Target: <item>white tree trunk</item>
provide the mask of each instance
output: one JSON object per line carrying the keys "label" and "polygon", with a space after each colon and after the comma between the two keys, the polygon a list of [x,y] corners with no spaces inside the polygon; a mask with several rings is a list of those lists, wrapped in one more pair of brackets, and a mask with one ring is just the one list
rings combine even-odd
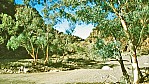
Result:
{"label": "white tree trunk", "polygon": [[127,28],[125,21],[122,19],[121,18],[121,23],[124,29],[124,31],[128,39],[128,43],[130,48],[130,52],[132,53],[131,59],[132,57],[132,61],[133,73],[133,78],[134,76],[133,84],[139,84],[139,68],[136,54],[136,49],[133,44],[131,40],[130,35]]}
{"label": "white tree trunk", "polygon": [[129,47],[132,48],[130,50],[132,54],[131,59],[132,57],[132,64],[133,70],[134,80],[133,84],[139,84],[139,68],[136,54],[136,47],[134,50],[134,46],[131,39],[131,34],[130,34],[125,21],[121,15],[119,15],[119,14],[115,8],[112,4],[107,3],[113,10],[118,17],[119,18],[120,18],[122,26],[123,26],[123,29],[125,33],[128,40]]}
{"label": "white tree trunk", "polygon": [[139,68],[136,54],[135,53],[132,57],[132,61],[133,73],[133,77],[134,75],[133,79],[134,77],[133,81],[133,84],[139,84]]}

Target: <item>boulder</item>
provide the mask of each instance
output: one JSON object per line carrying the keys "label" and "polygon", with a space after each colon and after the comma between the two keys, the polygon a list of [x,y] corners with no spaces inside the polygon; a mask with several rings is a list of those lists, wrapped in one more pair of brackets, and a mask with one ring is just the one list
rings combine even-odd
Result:
{"label": "boulder", "polygon": [[108,66],[104,66],[103,65],[102,70],[112,70],[114,69]]}

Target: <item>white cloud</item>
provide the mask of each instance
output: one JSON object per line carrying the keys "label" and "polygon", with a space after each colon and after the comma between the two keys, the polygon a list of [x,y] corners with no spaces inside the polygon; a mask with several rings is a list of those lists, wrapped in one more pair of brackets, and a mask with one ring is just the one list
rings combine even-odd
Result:
{"label": "white cloud", "polygon": [[60,32],[65,32],[67,28],[68,30],[69,26],[69,23],[65,20],[63,20],[65,21],[60,24],[58,24],[54,26],[55,28],[56,29]]}
{"label": "white cloud", "polygon": [[[85,39],[89,36],[92,31],[92,29],[95,27],[91,24],[87,25],[83,24],[81,25],[76,25],[76,27],[73,33],[73,35],[80,37],[84,39]],[[55,29],[56,29],[61,32],[65,32],[64,33],[67,31],[65,30],[69,28],[69,23],[65,20],[63,20],[65,21],[60,24],[55,25]]]}
{"label": "white cloud", "polygon": [[77,25],[75,29],[75,33],[74,31],[73,35],[78,36],[84,39],[85,39],[89,36],[92,31],[92,30],[94,27],[94,26],[90,24],[88,25]]}

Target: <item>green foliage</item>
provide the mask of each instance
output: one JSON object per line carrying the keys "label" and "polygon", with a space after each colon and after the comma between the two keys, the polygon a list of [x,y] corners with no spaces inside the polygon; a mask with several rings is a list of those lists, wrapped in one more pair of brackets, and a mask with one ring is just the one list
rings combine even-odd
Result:
{"label": "green foliage", "polygon": [[117,58],[115,57],[119,56],[120,52],[119,51],[120,46],[121,48],[121,43],[118,41],[112,41],[107,43],[106,44],[104,40],[100,39],[99,38],[96,44],[96,48],[98,53],[103,59],[112,58]]}
{"label": "green foliage", "polygon": [[116,18],[112,20],[107,20],[109,19],[105,20],[101,21],[101,22],[97,27],[97,29],[100,31],[101,35],[100,33],[101,36],[99,37],[103,38],[112,37],[116,39],[117,40],[119,40],[125,37],[125,34],[122,27],[119,19],[117,18]]}
{"label": "green foliage", "polygon": [[[35,9],[27,7],[28,6],[23,6],[25,7],[20,7],[16,9],[16,13],[15,15],[16,21],[12,23],[15,23],[11,25],[5,24],[9,21],[2,21],[6,23],[3,23],[3,25],[7,25],[7,29],[9,29],[8,31],[11,36],[9,41],[8,41],[7,45],[8,49],[9,47],[14,50],[21,46],[22,47],[24,47],[33,58],[35,57],[35,53],[39,53],[38,52],[37,50],[43,46],[46,46],[47,44],[46,35],[45,37],[46,33],[46,29],[44,25],[44,23],[41,16],[38,13]],[[11,29],[8,28],[13,28]],[[7,19],[9,19],[8,17]],[[24,15],[25,14],[27,15]]]}
{"label": "green foliage", "polygon": [[[58,5],[57,2],[48,1],[53,4],[51,5],[46,5],[45,9],[48,11],[57,11],[55,12],[51,12],[54,14],[45,13],[50,17],[55,17],[50,20],[54,21],[58,18],[65,18],[75,23],[77,23],[84,22],[88,24],[90,23],[94,24],[101,33],[101,36],[98,37],[102,37],[106,38],[109,37],[113,38],[110,40],[114,40],[121,41],[121,39],[125,39],[125,40],[128,44],[129,40],[136,49],[137,49],[138,45],[139,47],[145,38],[149,37],[148,30],[149,30],[148,23],[148,15],[149,17],[148,8],[148,2],[144,1],[145,0],[130,1],[122,0],[124,1],[116,0],[112,1],[100,0],[99,1],[93,0],[95,1],[87,0],[80,0],[76,1],[72,0],[61,0],[63,1],[58,1],[59,3]],[[124,20],[126,24],[126,28],[123,27],[122,24],[121,20]],[[109,14],[113,14],[110,17],[109,19]],[[46,8],[50,7],[49,8],[49,9]]]}
{"label": "green foliage", "polygon": [[131,38],[133,43],[135,46],[141,45],[140,44],[140,39],[146,39],[149,35],[148,31],[149,29],[148,24],[149,18],[148,20],[149,14],[149,8],[147,4],[141,5],[144,3],[140,2],[138,3],[132,2],[132,5],[129,6],[135,6],[137,7],[133,8],[133,11],[128,11],[128,12],[124,14],[124,17],[127,23],[129,32],[131,36],[130,40]]}
{"label": "green foliage", "polygon": [[[46,15],[49,15],[50,19],[55,22],[55,19],[60,18],[65,18],[75,23],[78,22],[84,22],[88,24],[91,23],[96,25],[97,28],[99,26],[99,31],[101,27],[101,30],[105,33],[101,33],[105,35],[102,36],[110,36],[114,39],[110,39],[116,41],[120,41],[121,38],[125,37],[126,39],[127,43],[131,49],[130,50],[134,55],[131,57],[135,60],[132,60],[133,63],[137,65],[133,66],[134,70],[134,74],[135,77],[136,76],[135,74],[139,74],[139,70],[136,54],[137,47],[140,46],[144,39],[145,38],[149,36],[148,33],[149,32],[144,30],[149,30],[148,22],[149,22],[148,18],[149,16],[148,10],[149,8],[148,2],[144,0],[98,0],[63,0],[61,1],[57,1],[48,7],[48,11],[53,12],[53,14],[50,14],[46,13]],[[103,57],[104,58],[105,58],[113,56],[114,52],[118,50],[119,52],[119,45],[115,42],[105,43],[102,41],[98,41],[102,43],[97,43],[99,47],[100,48],[97,48]],[[111,20],[107,20],[110,13],[113,13],[114,18]],[[134,78],[134,83],[136,83],[139,81],[139,75],[137,75],[138,77],[136,77],[137,79]],[[104,27],[98,25],[102,25],[104,25]],[[48,1],[50,2],[54,1],[52,0],[53,1]]]}
{"label": "green foliage", "polygon": [[[72,0],[68,0],[56,1],[50,0],[52,1],[46,1],[44,10],[43,11],[46,16],[46,18],[50,19],[51,23],[51,24],[55,24],[60,18],[63,19],[65,18],[66,19],[72,23],[79,23],[84,22],[88,24],[91,23],[96,25],[102,33],[102,34],[104,37],[111,36],[115,38],[118,40],[121,38],[125,37],[132,40],[133,44],[137,46],[140,45],[141,39],[144,37],[148,37],[148,29],[149,31],[148,24],[148,2],[144,1],[145,0],[129,1],[124,1],[126,0],[120,1],[118,0],[112,1],[99,0],[101,1],[82,0],[76,1]],[[129,38],[127,37],[126,32],[124,32],[122,25],[121,27],[121,22],[119,16],[123,18],[128,26],[128,32],[130,36]],[[30,0],[30,1],[35,3],[37,1]],[[112,14],[110,18],[108,17],[111,12]],[[47,3],[51,3],[50,5],[46,4]],[[143,20],[143,23],[140,21]]]}
{"label": "green foliage", "polygon": [[[99,39],[95,45],[98,52],[100,56],[104,59],[111,57],[114,57],[119,56],[120,52],[121,44],[120,40],[124,38],[125,38],[127,42],[131,48],[131,52],[135,55],[131,57],[135,59],[131,61],[137,66],[133,66],[134,70],[134,75],[135,73],[135,69],[139,72],[138,70],[139,68],[137,62],[137,57],[135,56],[137,47],[140,46],[144,39],[146,39],[149,35],[149,24],[148,26],[149,21],[148,16],[149,18],[149,6],[147,1],[143,0],[134,0],[136,1],[130,0],[75,0],[60,0],[62,1],[56,0],[57,1],[53,0],[48,1],[44,0],[44,6],[45,6],[43,10],[44,14],[44,18],[48,21],[49,21],[50,26],[45,25],[42,18],[35,9],[29,7],[29,5],[34,5],[34,2],[38,2],[35,0],[24,0],[24,2],[28,6],[20,7],[16,9],[15,19],[14,21],[11,17],[6,14],[1,14],[0,19],[2,20],[2,24],[0,24],[0,29],[1,27],[0,34],[4,34],[2,32],[7,31],[9,35],[11,35],[10,39],[7,44],[7,48],[11,48],[14,50],[21,46],[25,48],[26,48],[27,52],[35,59],[39,49],[46,50],[46,55],[48,53],[48,49],[53,53],[55,54],[62,55],[68,54],[69,52],[84,51],[89,51],[89,50],[79,45],[78,44],[76,48],[75,46],[76,43],[66,35],[62,34],[58,32],[57,31],[53,33],[50,28],[54,25],[58,23],[62,19],[67,19],[71,24],[78,23],[83,23],[89,24],[91,23],[95,25],[101,33],[101,37],[111,37],[110,41],[108,42]],[[3,35],[0,39],[0,43],[3,43]],[[108,17],[111,12],[113,14],[110,18]],[[71,31],[67,31],[68,35]],[[40,0],[37,1],[40,3]],[[85,49],[87,50],[82,50]],[[140,79],[135,79],[138,80]]]}
{"label": "green foliage", "polygon": [[[149,16],[148,9],[148,3],[145,1],[124,1],[126,0],[120,1],[94,1],[82,0],[78,1],[70,0],[61,0],[63,1],[59,1],[58,0],[59,4],[53,2],[53,3],[49,1],[49,3],[52,3],[52,5],[45,5],[50,7],[46,10],[51,11],[57,11],[52,13],[54,14],[46,14],[50,17],[54,17],[54,19],[61,18],[65,18],[75,23],[79,22],[83,22],[82,21],[88,24],[91,23],[97,25],[95,26],[99,28],[99,30],[103,32],[102,34],[104,37],[111,36],[115,38],[117,40],[121,38],[125,37],[128,39],[131,39],[134,45],[138,46],[139,44],[140,46],[140,39],[141,39],[148,36],[148,16]],[[121,27],[121,22],[119,16],[120,16],[125,19],[127,26],[128,24],[128,32],[130,36],[130,38],[128,38],[127,37],[125,32],[124,31],[122,25]],[[114,19],[109,20],[108,16],[111,12],[113,15],[109,18],[112,18],[113,16]],[[140,21],[143,20],[143,23]],[[54,21],[54,20],[50,18],[50,19]],[[146,29],[147,31],[145,31]]]}
{"label": "green foliage", "polygon": [[14,50],[18,48],[19,46],[18,39],[16,37],[12,36],[10,39],[10,41],[8,41],[7,46],[9,50],[9,45],[10,47],[10,48]]}
{"label": "green foliage", "polygon": [[14,27],[14,23],[15,25],[14,21],[11,16],[10,16],[6,14],[0,14],[0,18],[2,22],[2,24],[0,24],[0,26],[1,32],[0,30],[1,33],[4,32],[4,31],[10,33],[8,34],[12,34],[13,33],[11,32],[16,33],[12,31],[14,30],[12,30]]}
{"label": "green foliage", "polygon": [[3,44],[7,39],[8,41],[8,37],[9,35],[7,34],[11,34],[13,33],[11,32],[16,33],[12,31],[14,30],[11,29],[15,28],[12,26],[15,24],[14,21],[11,16],[10,16],[6,14],[2,14],[4,13],[0,14],[0,22],[1,20],[2,24],[0,24],[0,44]]}
{"label": "green foliage", "polygon": [[4,40],[2,36],[0,36],[0,44],[3,44],[4,42]]}

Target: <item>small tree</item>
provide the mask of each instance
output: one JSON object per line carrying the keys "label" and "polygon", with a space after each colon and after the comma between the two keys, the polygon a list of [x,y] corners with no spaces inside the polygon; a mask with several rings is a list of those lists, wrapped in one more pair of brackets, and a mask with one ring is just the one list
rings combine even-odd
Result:
{"label": "small tree", "polygon": [[102,59],[106,60],[108,58],[113,58],[117,60],[120,64],[124,79],[126,82],[126,83],[130,83],[131,82],[130,77],[125,68],[122,57],[120,49],[121,47],[121,42],[119,41],[114,40],[112,41],[106,42],[102,39],[98,39],[95,47],[97,51],[97,52],[102,58]]}
{"label": "small tree", "polygon": [[[100,23],[96,29],[99,31],[100,31],[99,39],[98,39],[96,43],[96,47],[99,53],[103,58],[103,59],[108,58],[114,57],[112,58],[114,58],[120,63],[122,72],[125,80],[126,80],[126,83],[130,83],[130,81],[131,83],[130,78],[125,68],[122,57],[121,53],[122,47],[121,47],[123,42],[121,42],[121,39],[127,39],[125,38],[125,34],[123,30],[123,29],[120,24],[121,24],[117,19],[116,17],[114,20],[107,19],[106,21],[101,21],[101,25]],[[108,39],[106,38],[111,38],[105,41],[101,39]]]}
{"label": "small tree", "polygon": [[45,37],[46,43],[45,45],[42,45],[42,49],[45,54],[45,59],[44,63],[47,63],[49,59],[49,50],[52,51],[53,51],[53,40],[56,38],[54,36],[56,35],[53,28],[52,29],[51,25],[46,25],[45,29],[46,29],[45,33]]}
{"label": "small tree", "polygon": [[[16,9],[17,11],[15,15],[16,21],[13,21],[13,25],[14,24],[12,28],[11,27],[7,27],[10,28],[12,29],[10,29],[8,30],[10,34],[11,35],[12,35],[10,39],[7,44],[8,49],[9,47],[13,49],[13,50],[16,49],[21,46],[22,47],[24,47],[28,53],[29,54],[33,57],[35,62],[36,61],[38,53],[39,47],[40,49],[42,45],[46,45],[47,44],[46,40],[47,41],[45,37],[45,30],[43,25],[44,25],[43,21],[39,14],[33,9],[26,6],[22,7],[20,7]],[[25,8],[25,12],[24,10]],[[25,14],[27,15],[24,15]]]}

